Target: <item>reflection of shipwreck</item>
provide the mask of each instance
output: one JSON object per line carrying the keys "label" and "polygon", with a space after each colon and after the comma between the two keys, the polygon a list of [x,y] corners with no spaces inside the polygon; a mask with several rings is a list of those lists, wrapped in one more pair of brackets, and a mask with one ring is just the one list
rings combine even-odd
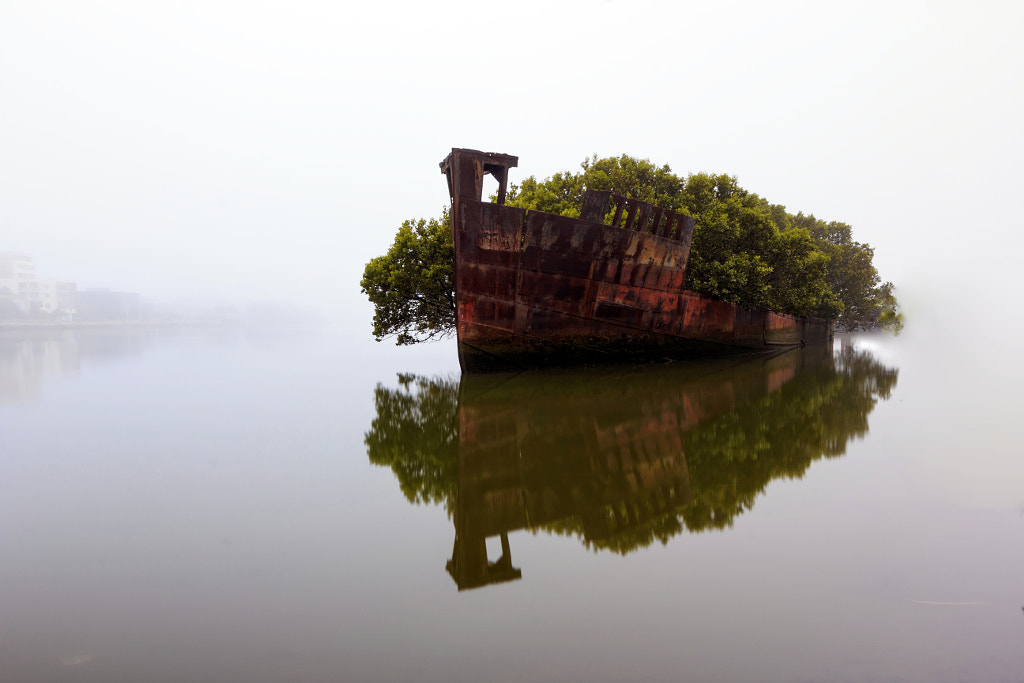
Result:
{"label": "reflection of shipwreck", "polygon": [[[521,571],[512,565],[507,533],[518,529],[547,527],[580,535],[589,546],[614,548],[657,536],[660,532],[681,530],[677,515],[694,501],[694,487],[687,461],[685,435],[702,422],[757,402],[795,377],[801,365],[829,360],[830,348],[821,345],[804,351],[722,367],[722,363],[677,369],[651,368],[623,371],[529,375],[512,377],[462,376],[459,412],[458,486],[453,513],[456,532],[453,554],[447,568],[461,589],[521,578]],[[499,536],[503,555],[494,563],[487,561],[485,540]]]}
{"label": "reflection of shipwreck", "polygon": [[[455,247],[455,287],[458,346],[461,368],[467,372],[630,361],[654,358],[689,358],[700,355],[760,352],[830,340],[833,325],[826,321],[752,309],[706,297],[683,288],[694,227],[693,218],[605,191],[588,191],[583,198],[579,219],[505,205],[508,169],[517,165],[518,157],[455,148],[442,163],[452,202],[451,217]],[[497,203],[482,202],[483,178],[488,173],[498,180]]]}
{"label": "reflection of shipwreck", "polygon": [[[834,355],[828,343],[766,356],[699,363],[497,375],[468,375],[446,380],[400,376],[400,389],[376,388],[376,416],[365,438],[371,463],[391,467],[409,501],[444,504],[455,526],[455,541],[447,569],[461,590],[521,578],[521,571],[513,565],[509,535],[521,528],[577,537],[589,548],[624,554],[682,533],[727,528],[737,516],[751,509],[757,496],[777,477],[797,478],[818,458],[842,455],[850,438],[866,433],[868,416],[879,398],[888,398],[899,372],[881,365],[869,355],[845,348]],[[500,556],[488,559],[488,539],[501,541]]]}

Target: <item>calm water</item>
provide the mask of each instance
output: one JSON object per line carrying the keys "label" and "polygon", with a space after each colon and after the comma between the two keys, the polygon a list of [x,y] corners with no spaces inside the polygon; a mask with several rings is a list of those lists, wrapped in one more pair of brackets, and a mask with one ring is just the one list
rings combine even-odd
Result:
{"label": "calm water", "polygon": [[0,681],[625,681],[1024,681],[1024,468],[1018,443],[1019,371],[1006,348],[975,355],[931,343],[925,336],[843,338],[823,347],[753,361],[459,378],[453,344],[400,350],[337,333],[75,331],[0,337]]}

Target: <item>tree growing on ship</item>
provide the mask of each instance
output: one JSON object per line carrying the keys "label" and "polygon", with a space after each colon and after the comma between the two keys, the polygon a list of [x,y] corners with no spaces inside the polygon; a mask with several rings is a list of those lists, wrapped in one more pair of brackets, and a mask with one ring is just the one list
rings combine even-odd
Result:
{"label": "tree growing on ship", "polygon": [[[695,217],[696,223],[684,288],[718,299],[757,309],[766,309],[836,321],[837,328],[850,330],[882,328],[900,331],[903,321],[891,282],[882,282],[873,262],[874,250],[867,244],[853,240],[851,225],[799,213],[795,214],[739,186],[735,175],[700,173],[679,177],[667,166],[628,156],[599,158],[595,155],[583,161],[579,172],[565,171],[539,181],[533,175],[510,188],[506,204],[577,218],[585,190],[607,190]],[[440,218],[404,220],[389,251],[367,263],[360,286],[374,306],[373,333],[378,341],[394,336],[400,346],[449,336],[455,329],[454,250],[447,209]]]}

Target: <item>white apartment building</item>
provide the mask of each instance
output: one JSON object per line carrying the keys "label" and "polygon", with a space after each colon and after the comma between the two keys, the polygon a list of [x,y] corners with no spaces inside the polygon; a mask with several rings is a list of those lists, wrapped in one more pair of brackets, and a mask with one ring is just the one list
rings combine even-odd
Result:
{"label": "white apartment building", "polygon": [[54,315],[64,320],[72,320],[76,306],[77,287],[75,283],[53,279],[41,279],[36,277],[34,263],[29,255],[15,252],[0,252],[0,315],[5,308],[15,307],[21,313]]}

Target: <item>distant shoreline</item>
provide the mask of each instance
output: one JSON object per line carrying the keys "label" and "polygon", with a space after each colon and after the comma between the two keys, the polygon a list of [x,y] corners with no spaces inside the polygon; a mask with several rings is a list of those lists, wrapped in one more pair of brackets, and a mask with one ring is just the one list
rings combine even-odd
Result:
{"label": "distant shoreline", "polygon": [[40,329],[52,330],[67,329],[102,328],[150,328],[173,327],[240,327],[243,323],[220,321],[0,321],[0,331],[13,330],[18,331]]}
{"label": "distant shoreline", "polygon": [[308,331],[323,330],[326,326],[320,321],[297,324],[293,322],[266,320],[198,320],[133,321],[8,321],[0,321],[0,334],[9,335],[19,333],[89,330],[95,331],[102,330],[147,330],[151,331],[168,330],[249,330],[255,331],[268,330],[304,330]]}

